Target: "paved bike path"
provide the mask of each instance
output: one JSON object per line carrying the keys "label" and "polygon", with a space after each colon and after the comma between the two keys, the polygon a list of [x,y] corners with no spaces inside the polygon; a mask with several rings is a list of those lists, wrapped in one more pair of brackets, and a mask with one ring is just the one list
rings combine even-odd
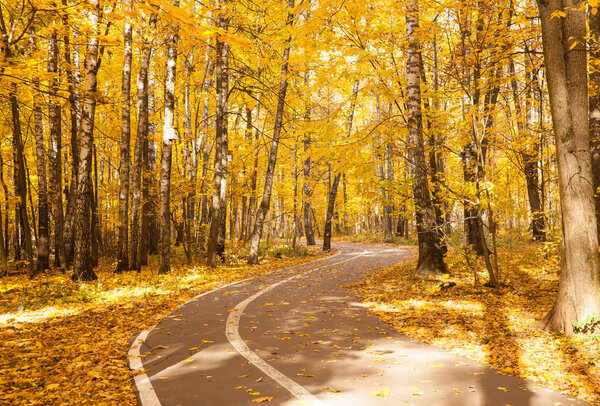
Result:
{"label": "paved bike path", "polygon": [[227,286],[196,298],[181,307],[152,330],[143,334],[132,346],[132,367],[139,370],[136,381],[142,406],[173,405],[255,405],[260,400],[266,404],[281,405],[315,404],[330,405],[486,405],[512,406],[584,405],[588,403],[569,398],[522,379],[501,374],[489,368],[425,344],[414,342],[394,331],[366,310],[345,286],[361,280],[370,272],[392,265],[408,254],[407,250],[364,244],[338,243],[339,253],[325,259]]}

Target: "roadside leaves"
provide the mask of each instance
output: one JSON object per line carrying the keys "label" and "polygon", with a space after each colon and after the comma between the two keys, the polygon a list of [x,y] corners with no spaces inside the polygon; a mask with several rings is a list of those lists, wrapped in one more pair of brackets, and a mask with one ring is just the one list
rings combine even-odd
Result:
{"label": "roadside leaves", "polygon": [[[558,252],[555,245],[528,242],[513,235],[504,237],[499,253],[501,287],[495,289],[473,284],[473,272],[464,261],[462,252],[451,250],[447,258],[451,278],[427,279],[415,277],[412,272],[417,259],[415,254],[398,265],[374,273],[365,283],[356,285],[369,309],[398,331],[414,339],[425,342],[488,365],[510,374],[531,380],[600,406],[600,340],[597,334],[579,334],[569,337],[562,334],[542,332],[534,327],[552,307],[559,280]],[[481,281],[485,281],[485,267],[480,259],[474,263]],[[440,284],[451,281],[457,284],[451,288],[441,289]]]}
{"label": "roadside leaves", "polygon": [[[138,333],[151,327],[175,308],[198,294],[234,281],[265,274],[276,270],[316,259],[312,256],[294,259],[265,259],[260,266],[224,265],[217,271],[202,266],[173,268],[172,273],[160,277],[156,275],[156,266],[153,262],[139,274],[135,272],[113,273],[114,264],[105,262],[96,269],[99,279],[93,283],[77,284],[71,281],[69,274],[64,275],[57,271],[52,271],[30,280],[26,275],[13,275],[0,278],[0,404],[25,405],[138,405],[132,385],[133,372],[129,369],[127,355],[131,341]],[[168,351],[164,345],[157,345],[156,351]]]}

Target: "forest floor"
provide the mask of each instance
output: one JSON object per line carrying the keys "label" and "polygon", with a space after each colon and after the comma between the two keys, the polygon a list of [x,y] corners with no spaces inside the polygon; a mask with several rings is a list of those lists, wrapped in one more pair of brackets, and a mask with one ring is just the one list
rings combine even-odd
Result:
{"label": "forest floor", "polygon": [[[559,333],[548,333],[536,329],[535,325],[552,307],[557,291],[559,276],[558,251],[555,243],[534,243],[521,236],[506,236],[500,245],[498,259],[501,286],[495,290],[482,285],[487,279],[484,264],[479,260],[472,264],[478,271],[479,284],[474,284],[474,272],[465,259],[464,252],[457,248],[450,250],[447,261],[452,276],[427,279],[417,277],[412,274],[417,259],[415,247],[412,256],[404,259],[399,264],[374,273],[363,283],[356,286],[364,302],[370,310],[398,331],[416,340],[427,343],[493,367],[505,373],[521,377],[548,386],[600,406],[600,331],[569,336]],[[441,290],[441,283],[455,282],[456,286]]]}
{"label": "forest floor", "polygon": [[260,266],[248,266],[242,258],[234,259],[214,270],[202,265],[187,265],[182,261],[175,263],[170,274],[157,277],[155,260],[140,273],[128,272],[117,274],[113,272],[115,264],[104,262],[96,269],[98,281],[83,284],[71,282],[70,273],[63,274],[55,269],[30,280],[24,273],[0,278],[0,405],[94,404],[137,405],[132,383],[132,374],[128,365],[127,354],[131,340],[141,331],[148,329],[184,302],[198,294],[228,283],[268,273],[326,256],[318,247],[307,251],[303,246],[299,252],[284,248],[273,249],[267,257],[261,258]]}

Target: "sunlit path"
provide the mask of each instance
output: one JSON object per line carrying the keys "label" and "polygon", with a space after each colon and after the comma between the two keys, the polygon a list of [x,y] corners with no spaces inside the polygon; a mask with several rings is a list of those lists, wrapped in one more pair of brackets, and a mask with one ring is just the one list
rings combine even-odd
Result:
{"label": "sunlit path", "polygon": [[[152,386],[142,386],[142,396],[148,391],[155,393],[161,405],[249,405],[258,400],[280,405],[309,404],[340,405],[412,404],[417,405],[549,405],[560,404],[585,405],[527,381],[504,375],[470,361],[456,357],[436,348],[408,340],[368,313],[346,286],[360,280],[371,271],[392,265],[407,254],[405,250],[382,246],[340,243],[335,245],[342,252],[329,258],[266,277],[235,284],[202,296],[186,304],[151,331],[141,347],[143,367]],[[232,331],[238,331],[242,343],[236,342]],[[234,316],[242,305],[244,313]]]}

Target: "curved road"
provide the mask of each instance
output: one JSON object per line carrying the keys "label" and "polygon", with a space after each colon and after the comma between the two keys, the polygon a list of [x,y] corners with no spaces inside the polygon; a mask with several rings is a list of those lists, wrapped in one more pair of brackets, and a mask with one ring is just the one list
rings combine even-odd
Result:
{"label": "curved road", "polygon": [[345,286],[359,281],[374,270],[393,265],[409,253],[405,250],[364,244],[338,243],[339,253],[330,257],[265,276],[236,283],[199,296],[183,305],[149,332],[142,333],[135,341],[130,352],[130,365],[137,373],[135,378],[140,404],[144,406],[175,405],[253,405],[260,401],[278,405],[402,405],[544,405],[583,405],[587,404],[545,389],[525,380],[503,375],[472,361],[453,356],[439,349],[407,339],[367,312]]}

